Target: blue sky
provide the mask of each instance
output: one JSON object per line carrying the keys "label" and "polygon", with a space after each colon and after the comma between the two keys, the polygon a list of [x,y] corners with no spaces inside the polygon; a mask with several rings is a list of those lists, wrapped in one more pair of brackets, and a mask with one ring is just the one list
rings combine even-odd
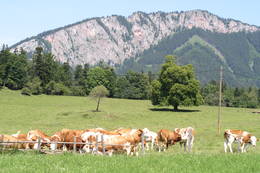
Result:
{"label": "blue sky", "polygon": [[126,16],[130,15],[136,11],[152,12],[161,11],[169,12],[176,11],[183,11],[197,9],[207,10],[212,13],[225,18],[231,18],[251,24],[260,26],[260,0],[247,0],[249,1],[241,0],[90,0],[14,0],[1,0],[0,5],[0,14],[1,18],[0,27],[0,44],[6,44],[11,45],[27,37],[33,36],[45,31],[66,25],[88,18],[95,17],[108,16],[114,14]]}

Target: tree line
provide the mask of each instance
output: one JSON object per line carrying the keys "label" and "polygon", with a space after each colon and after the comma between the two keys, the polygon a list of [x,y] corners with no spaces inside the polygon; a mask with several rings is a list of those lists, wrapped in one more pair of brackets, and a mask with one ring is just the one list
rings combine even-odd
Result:
{"label": "tree line", "polygon": [[13,90],[22,90],[22,94],[29,95],[37,95],[41,94],[56,95],[66,95],[83,96],[88,95],[94,87],[102,85],[109,90],[109,97],[133,99],[149,99],[150,82],[151,78],[149,78],[147,74],[130,71],[123,76],[117,75],[112,67],[103,62],[101,62],[94,66],[88,65],[90,64],[78,65],[73,69],[67,62],[63,63],[56,61],[53,54],[44,52],[41,47],[37,47],[31,59],[29,58],[24,50],[16,50],[12,53],[5,45],[0,52],[0,87],[6,87]]}
{"label": "tree line", "polygon": [[[94,66],[88,64],[78,65],[72,68],[67,62],[63,63],[56,61],[53,54],[44,52],[41,47],[37,47],[31,58],[29,58],[24,50],[16,50],[12,53],[7,47],[3,46],[0,55],[0,87],[6,87],[13,90],[21,90],[22,94],[27,95],[37,95],[41,94],[54,95],[62,95],[85,96],[90,94],[91,90],[97,86],[103,85],[108,91],[110,97],[132,99],[151,99],[154,105],[171,105],[176,108],[180,105],[198,105],[202,103],[209,105],[218,105],[218,84],[215,80],[201,87],[199,83],[196,79],[191,65],[183,66],[176,65],[174,61],[166,58],[166,62],[162,66],[161,72],[157,76],[150,72],[146,73],[130,71],[123,75],[116,74],[114,68],[103,62],[101,62]],[[233,88],[229,87],[225,84],[223,88],[223,106],[256,108],[260,106],[260,89],[254,88]]]}
{"label": "tree line", "polygon": [[[222,90],[223,95],[222,102],[223,106],[230,107],[235,107],[252,108],[256,108],[260,107],[260,90],[259,88],[251,87],[246,88],[230,87],[226,84],[224,82]],[[219,103],[219,83],[216,81],[212,81],[202,87],[201,92],[204,99],[204,103],[208,105],[217,106]]]}

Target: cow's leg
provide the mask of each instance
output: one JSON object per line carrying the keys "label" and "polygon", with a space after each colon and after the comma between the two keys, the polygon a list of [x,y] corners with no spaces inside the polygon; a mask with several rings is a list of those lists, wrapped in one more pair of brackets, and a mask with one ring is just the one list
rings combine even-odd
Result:
{"label": "cow's leg", "polygon": [[87,153],[90,153],[90,146],[91,145],[87,144],[83,146],[82,150]]}
{"label": "cow's leg", "polygon": [[30,149],[30,143],[26,143],[25,145],[25,149]]}
{"label": "cow's leg", "polygon": [[227,142],[229,143],[227,144],[231,153],[233,153],[232,147],[232,143],[231,142]]}
{"label": "cow's leg", "polygon": [[131,150],[130,155],[133,156],[134,154],[135,146],[133,145],[131,145]]}
{"label": "cow's leg", "polygon": [[194,138],[193,135],[189,141],[188,146],[188,152],[191,152],[192,150]]}
{"label": "cow's leg", "polygon": [[63,144],[62,150],[64,151],[68,151],[68,150],[65,144]]}
{"label": "cow's leg", "polygon": [[244,152],[247,152],[247,150],[250,144],[248,144],[246,143],[244,147]]}
{"label": "cow's leg", "polygon": [[33,147],[34,150],[37,150],[38,148],[38,143],[35,143]]}
{"label": "cow's leg", "polygon": [[127,143],[125,147],[125,149],[128,157],[131,153],[131,147],[130,143]]}
{"label": "cow's leg", "polygon": [[184,147],[184,152],[186,152],[187,148],[186,150],[187,146],[187,141],[186,141],[183,143]]}
{"label": "cow's leg", "polygon": [[242,153],[245,152],[244,147],[245,147],[245,143],[242,143],[241,146],[241,151]]}
{"label": "cow's leg", "polygon": [[158,143],[158,151],[161,152],[161,143],[162,142]]}
{"label": "cow's leg", "polygon": [[241,146],[239,142],[237,151],[240,152],[241,152]]}
{"label": "cow's leg", "polygon": [[138,150],[138,146],[137,144],[134,148],[134,153],[137,157],[139,155]]}
{"label": "cow's leg", "polygon": [[[224,145],[224,150],[226,154],[227,150],[228,146],[229,147],[228,143],[229,145],[229,141],[226,139],[225,138]],[[231,150],[230,151],[231,153]]]}
{"label": "cow's leg", "polygon": [[145,146],[146,150],[149,151],[149,143],[147,142],[146,141]]}
{"label": "cow's leg", "polygon": [[227,144],[227,141],[224,141],[224,151],[226,154],[227,151],[227,146],[228,148]]}
{"label": "cow's leg", "polygon": [[154,148],[154,139],[152,139],[151,144],[151,150],[155,149]]}
{"label": "cow's leg", "polygon": [[168,140],[166,143],[166,149],[168,149],[169,145]]}
{"label": "cow's leg", "polygon": [[111,157],[113,153],[113,149],[112,149],[107,152],[108,156],[110,156]]}

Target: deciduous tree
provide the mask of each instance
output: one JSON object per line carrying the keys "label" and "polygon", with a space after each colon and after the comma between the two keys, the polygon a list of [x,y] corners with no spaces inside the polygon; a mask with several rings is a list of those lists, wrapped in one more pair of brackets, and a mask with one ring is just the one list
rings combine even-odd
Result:
{"label": "deciduous tree", "polygon": [[101,98],[103,98],[109,95],[109,91],[102,85],[98,86],[96,86],[96,87],[92,89],[89,95],[91,97],[97,100],[97,104],[96,111],[99,111],[99,107]]}
{"label": "deciduous tree", "polygon": [[166,56],[166,62],[162,66],[159,77],[158,81],[153,82],[152,89],[152,103],[155,105],[172,105],[174,108],[174,110],[178,110],[179,105],[189,106],[194,105],[198,105],[202,104],[203,100],[200,91],[200,86],[199,81],[195,79],[195,77],[192,65],[179,66],[175,62],[175,56]]}

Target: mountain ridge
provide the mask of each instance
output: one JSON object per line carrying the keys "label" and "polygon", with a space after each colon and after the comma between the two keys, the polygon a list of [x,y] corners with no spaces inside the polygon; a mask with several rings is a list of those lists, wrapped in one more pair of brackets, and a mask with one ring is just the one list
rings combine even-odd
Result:
{"label": "mountain ridge", "polygon": [[[10,46],[10,48],[13,48],[20,44],[36,37],[41,37],[47,35],[51,32],[55,32],[60,30],[66,28],[89,21],[90,20],[100,18],[104,18],[105,16],[100,16],[102,17],[95,17],[87,18],[77,22],[73,22],[73,23],[56,28],[45,31],[42,32],[34,36],[28,37]],[[243,24],[252,26],[256,27],[260,29],[260,26],[254,25],[255,24],[250,24],[243,22],[243,21],[230,18],[227,18],[221,17],[210,12],[206,10],[196,9],[192,10],[187,10],[190,11],[201,11],[209,13],[209,14],[217,16],[219,19],[224,20],[230,21],[232,20]],[[126,18],[134,14],[135,13],[140,13],[149,14],[147,15],[154,13],[160,13],[158,12],[165,13],[181,13],[184,11],[177,12],[179,11],[166,12],[160,11],[148,13],[141,11],[137,11],[128,16],[118,15],[114,14],[110,16],[127,17]],[[106,17],[110,17],[108,16],[106,16]]]}
{"label": "mountain ridge", "polygon": [[116,64],[121,64],[126,59],[136,56],[152,46],[157,44],[160,40],[168,36],[183,30],[196,27],[214,32],[228,33],[244,31],[249,32],[260,30],[259,26],[249,25],[237,20],[222,18],[207,11],[203,10],[189,10],[191,11],[171,12],[160,12],[146,13],[138,11],[127,17],[115,15],[104,17],[96,17],[87,19],[68,25],[44,32],[21,41],[10,47],[13,49],[22,47],[28,52],[33,52],[36,46],[42,46],[45,50],[53,53],[60,62],[69,62],[73,65],[88,63],[90,64],[94,64],[101,60],[113,65]]}

